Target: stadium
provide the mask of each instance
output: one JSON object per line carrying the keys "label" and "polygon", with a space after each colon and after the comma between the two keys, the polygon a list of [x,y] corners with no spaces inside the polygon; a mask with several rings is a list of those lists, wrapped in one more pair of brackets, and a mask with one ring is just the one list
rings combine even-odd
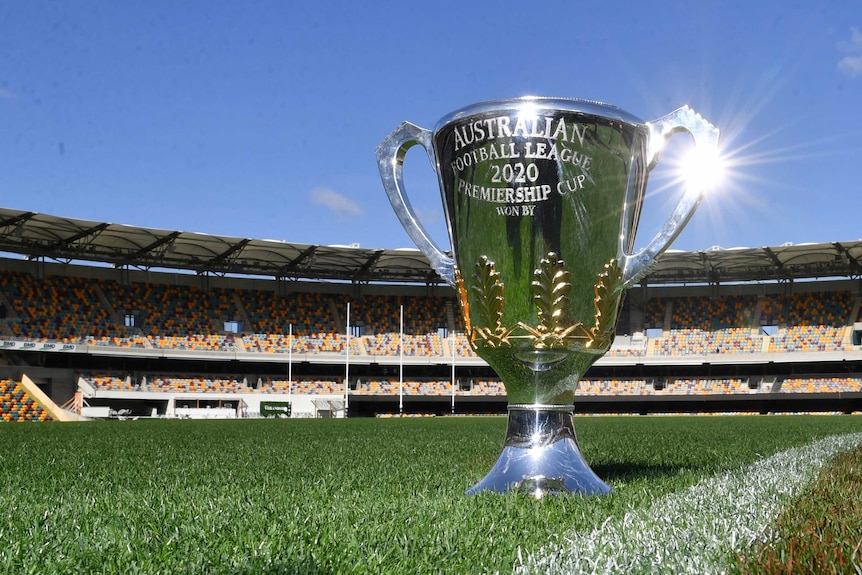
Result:
{"label": "stadium", "polygon": [[[252,418],[270,415],[299,418],[423,415],[503,414],[506,406],[505,387],[469,347],[454,292],[438,278],[419,250],[310,245],[135,227],[0,208],[0,252],[4,252],[0,284],[1,416],[5,421],[110,418]],[[612,350],[589,371],[576,393],[576,413],[854,413],[862,403],[861,241],[666,253],[639,285],[627,292]]]}
{"label": "stadium", "polygon": [[[145,228],[0,208],[0,419],[12,422],[0,427],[3,522],[0,572],[203,573],[523,573],[662,572],[774,572],[775,565],[810,566],[814,574],[859,562],[851,501],[862,501],[858,477],[859,417],[835,415],[860,412],[860,242],[666,253],[639,285],[627,292],[613,347],[580,381],[575,401],[579,445],[596,473],[615,491],[607,496],[534,498],[521,493],[462,495],[488,470],[499,451],[502,427],[507,406],[505,386],[469,346],[454,294],[417,250],[311,245]],[[790,510],[825,527],[785,526],[776,517]],[[781,547],[764,539],[777,528]]]}

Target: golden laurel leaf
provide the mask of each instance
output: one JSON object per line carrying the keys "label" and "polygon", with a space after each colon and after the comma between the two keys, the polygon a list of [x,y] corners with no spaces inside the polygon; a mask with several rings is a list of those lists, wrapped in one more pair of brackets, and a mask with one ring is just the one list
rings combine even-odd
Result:
{"label": "golden laurel leaf", "polygon": [[588,342],[587,347],[598,349],[608,348],[614,340],[618,306],[621,296],[619,292],[623,292],[622,270],[617,260],[613,259],[604,266],[604,270],[599,274],[595,289],[594,307],[596,311],[595,318],[595,325],[591,331],[592,341]]}
{"label": "golden laurel leaf", "polygon": [[504,302],[504,285],[493,261],[482,255],[475,267],[475,271],[472,277],[473,282],[470,288],[475,297],[475,309],[477,316],[477,326],[471,331],[471,342],[476,343],[476,339],[484,340],[486,346],[494,348],[508,346],[509,342],[508,338],[513,330],[502,327],[502,317]]}
{"label": "golden laurel leaf", "polygon": [[464,317],[466,333],[470,334],[472,330],[471,329],[470,308],[467,291],[464,285],[463,277],[461,276],[460,269],[456,268],[455,270],[456,284],[462,315]]}
{"label": "golden laurel leaf", "polygon": [[558,334],[565,329],[564,323],[568,301],[568,294],[571,289],[568,272],[563,261],[553,252],[549,252],[546,257],[540,260],[540,267],[534,271],[535,279],[532,284],[533,299],[537,307],[539,322],[537,329],[542,333]]}
{"label": "golden laurel leaf", "polygon": [[540,267],[534,271],[534,280],[531,285],[539,321],[536,328],[521,323],[520,326],[532,336],[533,345],[537,348],[557,348],[566,346],[567,340],[584,340],[585,334],[578,335],[574,332],[579,330],[588,334],[580,323],[572,325],[568,314],[569,294],[572,288],[564,262],[555,252],[549,252],[540,262]]}

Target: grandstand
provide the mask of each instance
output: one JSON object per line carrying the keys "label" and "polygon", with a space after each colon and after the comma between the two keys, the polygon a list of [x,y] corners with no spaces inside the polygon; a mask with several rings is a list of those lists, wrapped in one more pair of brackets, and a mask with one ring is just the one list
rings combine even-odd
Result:
{"label": "grandstand", "polygon": [[[292,417],[330,417],[393,414],[504,413],[506,393],[493,371],[470,350],[453,291],[439,280],[419,251],[314,246],[146,229],[0,209],[0,354],[0,416],[5,420],[44,420],[82,417],[255,417],[274,403],[290,403]],[[612,350],[589,371],[575,396],[578,413],[858,411],[862,400],[861,242],[669,253],[626,297]]]}

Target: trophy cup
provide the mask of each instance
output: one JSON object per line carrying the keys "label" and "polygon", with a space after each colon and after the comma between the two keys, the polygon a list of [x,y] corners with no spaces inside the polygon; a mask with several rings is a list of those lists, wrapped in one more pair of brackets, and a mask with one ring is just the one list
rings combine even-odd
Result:
{"label": "trophy cup", "polygon": [[[697,151],[717,151],[718,130],[687,106],[647,123],[612,105],[573,99],[526,97],[491,101],[467,106],[444,117],[432,131],[405,122],[380,144],[376,153],[384,188],[403,227],[442,278],[456,289],[470,345],[501,377],[508,396],[508,422],[503,450],[490,473],[466,493],[521,491],[536,497],[564,493],[601,494],[611,490],[585,462],[578,445],[573,418],[575,389],[588,368],[611,348],[624,291],[638,281],[684,227],[700,202],[704,191],[689,186],[660,230],[644,248],[634,253],[635,235],[650,170],[654,167],[668,137],[679,130],[692,134]],[[417,143],[424,148],[438,176],[452,250],[447,254],[435,244],[417,218],[404,191],[402,171],[406,151]]]}

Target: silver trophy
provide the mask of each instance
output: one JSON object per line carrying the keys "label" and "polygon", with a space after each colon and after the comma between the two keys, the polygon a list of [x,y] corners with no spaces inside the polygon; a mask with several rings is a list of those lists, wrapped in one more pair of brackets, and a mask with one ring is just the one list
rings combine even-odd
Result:
{"label": "silver trophy", "polygon": [[[693,136],[697,151],[717,151],[719,131],[687,106],[647,123],[616,107],[584,100],[527,97],[484,102],[466,107],[444,117],[432,131],[405,122],[378,146],[377,158],[384,188],[403,227],[442,278],[456,289],[471,346],[501,377],[508,395],[508,421],[504,448],[491,472],[467,492],[521,490],[536,497],[571,492],[598,494],[611,490],[585,462],[578,445],[573,422],[574,398],[578,383],[589,367],[611,348],[624,291],[636,283],[685,226],[702,198],[703,190],[689,187],[658,233],[644,248],[634,253],[634,240],[649,175],[671,133],[685,130]],[[402,172],[406,151],[417,143],[425,149],[438,176],[452,249],[448,254],[437,246],[420,223],[404,191]]]}

